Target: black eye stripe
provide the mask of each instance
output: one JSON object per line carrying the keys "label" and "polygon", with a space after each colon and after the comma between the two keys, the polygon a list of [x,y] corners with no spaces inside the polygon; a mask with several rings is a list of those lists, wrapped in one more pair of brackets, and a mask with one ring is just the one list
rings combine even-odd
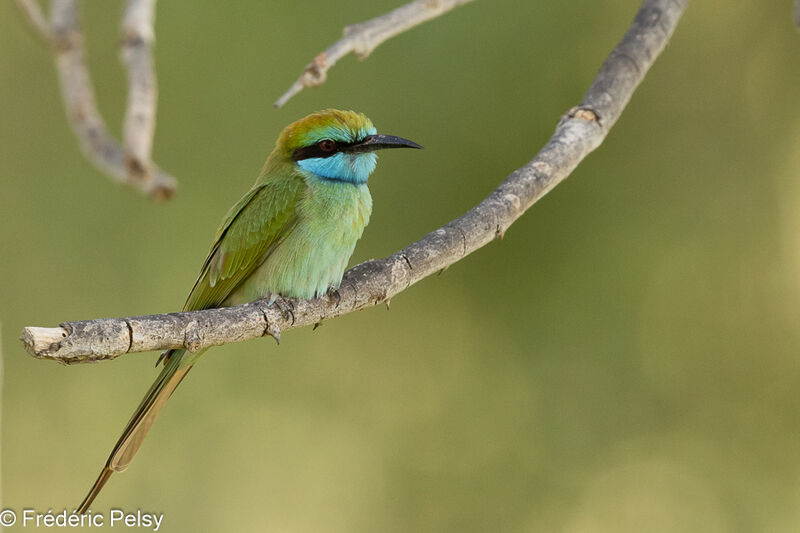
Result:
{"label": "black eye stripe", "polygon": [[344,151],[348,148],[358,143],[354,142],[347,143],[339,141],[334,141],[334,150],[326,151],[319,146],[319,142],[313,144],[309,146],[300,147],[294,150],[292,157],[294,161],[298,161],[311,158],[325,158],[330,157],[340,152]]}

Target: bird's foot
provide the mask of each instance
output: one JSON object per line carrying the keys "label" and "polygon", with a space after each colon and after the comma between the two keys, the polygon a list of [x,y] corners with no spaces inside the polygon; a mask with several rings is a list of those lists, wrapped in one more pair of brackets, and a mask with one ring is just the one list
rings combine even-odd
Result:
{"label": "bird's foot", "polygon": [[334,299],[336,302],[334,307],[338,308],[341,301],[341,296],[337,288],[336,288],[332,286],[327,289],[327,295],[329,299]]}
{"label": "bird's foot", "polygon": [[279,295],[276,295],[272,303],[279,309],[283,317],[287,321],[291,319],[291,323],[294,324],[295,320],[294,311],[294,306],[291,301],[288,300]]}

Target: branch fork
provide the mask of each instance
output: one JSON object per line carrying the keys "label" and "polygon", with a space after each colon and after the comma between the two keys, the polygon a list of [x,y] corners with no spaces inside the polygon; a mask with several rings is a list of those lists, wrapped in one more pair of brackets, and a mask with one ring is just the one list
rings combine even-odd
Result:
{"label": "branch fork", "polygon": [[390,12],[365,22],[353,24],[345,27],[341,39],[319,54],[306,67],[296,82],[274,103],[274,107],[279,108],[305,87],[319,86],[327,80],[327,72],[339,59],[352,52],[362,61],[376,48],[385,41],[424,22],[474,0],[415,0]]}
{"label": "branch fork", "polygon": [[51,0],[49,22],[35,0],[15,0],[18,6],[35,32],[52,50],[57,68],[65,109],[71,127],[86,157],[102,172],[116,182],[131,187],[156,200],[168,199],[174,194],[177,184],[175,178],[160,169],[151,159],[157,97],[157,86],[152,57],[153,27],[155,0],[127,0],[122,22],[121,57],[128,73],[128,100],[123,131],[123,146],[119,144],[110,133],[97,107],[86,58],[77,0]]}

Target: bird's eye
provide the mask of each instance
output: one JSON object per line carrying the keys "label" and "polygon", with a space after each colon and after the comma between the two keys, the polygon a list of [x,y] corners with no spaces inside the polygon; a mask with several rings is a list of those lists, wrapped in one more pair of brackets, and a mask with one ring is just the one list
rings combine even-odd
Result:
{"label": "bird's eye", "polygon": [[318,143],[319,148],[324,152],[333,152],[336,147],[336,145],[334,141],[329,139],[324,139]]}

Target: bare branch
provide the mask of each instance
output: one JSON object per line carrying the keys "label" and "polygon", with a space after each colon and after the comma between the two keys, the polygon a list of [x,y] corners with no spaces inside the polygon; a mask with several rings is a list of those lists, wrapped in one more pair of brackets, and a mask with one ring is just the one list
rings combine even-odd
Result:
{"label": "bare branch", "polygon": [[[51,0],[51,19],[49,25],[33,0],[16,0],[34,28],[50,45],[53,51],[66,113],[71,127],[86,157],[99,169],[117,182],[134,188],[158,200],[170,198],[176,189],[176,179],[151,163],[149,174],[139,174],[128,171],[125,154],[117,141],[111,136],[97,107],[88,68],[76,0]],[[149,147],[146,156],[149,161]]]}
{"label": "bare branch", "polygon": [[311,324],[386,301],[422,279],[448,266],[504,234],[508,227],[539,199],[569,175],[588,154],[599,146],[620,115],[649,68],[666,45],[689,0],[645,0],[627,33],[607,59],[581,103],[562,117],[553,136],[532,161],[512,173],[484,200],[465,214],[387,258],[365,262],[347,271],[339,291],[339,299],[325,297],[312,300],[290,300],[291,313],[261,301],[229,308],[129,318],[103,319],[65,323],[58,328],[24,328],[22,340],[27,350],[35,357],[51,359],[67,364],[110,359],[126,353],[172,348],[184,348],[194,351],[207,347],[269,335],[278,338],[282,331]]}
{"label": "bare branch", "polygon": [[151,180],[151,153],[155,128],[157,97],[157,85],[152,56],[152,50],[155,37],[153,27],[155,12],[155,0],[127,0],[122,22],[120,47],[121,57],[128,71],[128,102],[123,131],[123,141],[125,153],[125,166],[129,174],[147,182]]}
{"label": "bare branch", "polygon": [[388,13],[365,22],[344,27],[343,38],[315,57],[313,61],[305,67],[304,72],[292,86],[275,102],[274,107],[279,108],[305,87],[319,86],[326,81],[327,71],[342,57],[352,52],[362,59],[366,58],[375,48],[385,41],[424,22],[474,0],[415,0]]}
{"label": "bare branch", "polygon": [[52,37],[49,25],[45,16],[36,0],[15,0],[18,7],[26,17],[31,27],[44,41],[49,43]]}

